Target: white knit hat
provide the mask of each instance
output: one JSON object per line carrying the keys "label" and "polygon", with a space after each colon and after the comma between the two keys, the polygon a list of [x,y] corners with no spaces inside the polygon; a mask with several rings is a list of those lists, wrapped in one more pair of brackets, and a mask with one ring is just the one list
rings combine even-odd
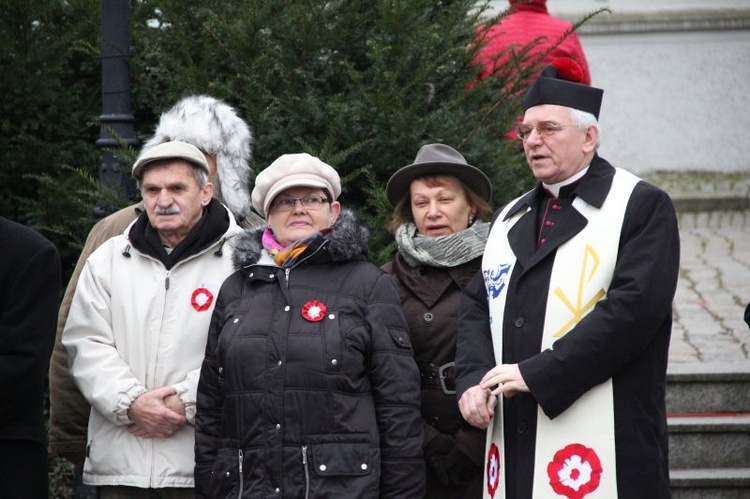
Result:
{"label": "white knit hat", "polygon": [[305,153],[282,155],[264,170],[257,175],[254,188],[252,192],[252,203],[256,211],[263,216],[267,216],[268,210],[273,199],[283,190],[293,187],[318,187],[326,190],[333,200],[337,199],[341,192],[340,177],[334,168],[317,158]]}

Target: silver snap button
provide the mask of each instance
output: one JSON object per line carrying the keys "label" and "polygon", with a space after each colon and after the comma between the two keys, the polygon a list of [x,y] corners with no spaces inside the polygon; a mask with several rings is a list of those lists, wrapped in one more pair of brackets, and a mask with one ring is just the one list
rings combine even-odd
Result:
{"label": "silver snap button", "polygon": [[333,359],[332,358],[331,363],[333,366],[337,366],[338,364],[338,363],[337,359]]}
{"label": "silver snap button", "polygon": [[361,465],[361,469],[363,470],[367,470],[368,466],[366,463],[362,463]]}
{"label": "silver snap button", "polygon": [[239,322],[239,318],[234,318],[233,323],[235,323],[235,324]]}
{"label": "silver snap button", "polygon": [[326,465],[323,464],[319,466],[320,471],[326,471],[327,468]]}
{"label": "silver snap button", "polygon": [[278,366],[281,366],[282,365],[282,361],[280,359],[277,363]]}
{"label": "silver snap button", "polygon": [[281,426],[281,424],[277,423],[275,426],[276,429],[279,430],[280,430]]}
{"label": "silver snap button", "polygon": [[287,311],[291,310],[290,309],[290,306],[286,305],[288,306],[285,306],[284,310]]}
{"label": "silver snap button", "polygon": [[327,317],[331,320],[335,319],[335,315],[333,314],[331,314]]}

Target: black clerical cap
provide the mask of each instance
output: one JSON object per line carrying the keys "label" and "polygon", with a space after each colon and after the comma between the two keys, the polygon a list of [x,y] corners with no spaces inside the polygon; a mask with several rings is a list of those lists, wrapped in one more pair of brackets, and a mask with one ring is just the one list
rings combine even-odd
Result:
{"label": "black clerical cap", "polygon": [[591,113],[598,119],[603,95],[603,90],[572,81],[578,72],[575,68],[580,68],[574,60],[567,58],[554,59],[551,64],[545,67],[541,74],[528,89],[522,100],[522,106],[524,111],[534,106],[546,104],[553,104],[572,108]]}

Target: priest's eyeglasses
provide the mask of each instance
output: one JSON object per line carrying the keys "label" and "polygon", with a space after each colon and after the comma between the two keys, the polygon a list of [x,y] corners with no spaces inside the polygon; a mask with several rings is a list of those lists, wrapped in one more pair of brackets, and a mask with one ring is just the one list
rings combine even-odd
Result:
{"label": "priest's eyeglasses", "polygon": [[516,133],[521,140],[525,142],[529,137],[534,128],[542,139],[547,138],[561,131],[567,127],[575,127],[575,124],[561,124],[551,121],[541,121],[535,126],[523,123],[518,125],[515,129]]}
{"label": "priest's eyeglasses", "polygon": [[272,205],[276,210],[285,212],[294,210],[296,203],[298,202],[304,207],[310,210],[318,210],[325,204],[330,202],[326,197],[320,196],[306,196],[300,198],[282,197],[278,197],[273,200]]}

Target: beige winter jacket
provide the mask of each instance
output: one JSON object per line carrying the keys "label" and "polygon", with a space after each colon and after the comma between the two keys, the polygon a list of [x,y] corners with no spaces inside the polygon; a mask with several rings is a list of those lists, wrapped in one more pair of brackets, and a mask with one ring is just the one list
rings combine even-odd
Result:
{"label": "beige winter jacket", "polygon": [[85,457],[88,417],[90,412],[90,405],[80,393],[69,373],[66,351],[61,342],[62,334],[67,319],[79,276],[88,257],[106,241],[122,233],[136,218],[143,208],[141,202],[122,209],[97,222],[90,231],[64,294],[59,312],[55,342],[50,364],[49,375],[50,392],[49,447],[51,455],[60,455],[82,468]]}
{"label": "beige winter jacket", "polygon": [[[169,271],[157,260],[138,252],[123,235],[110,239],[92,254],[81,273],[61,341],[67,350],[71,374],[81,392],[92,406],[88,427],[88,445],[83,477],[85,483],[96,485],[124,485],[144,488],[193,487],[195,404],[197,385],[212,310],[222,282],[232,271],[232,238],[241,230],[230,216],[230,226],[224,237],[199,253],[179,262]],[[173,386],[185,405],[188,424],[166,439],[145,439],[133,436],[126,429],[132,422],[126,413],[134,399],[145,391],[163,386]]]}

